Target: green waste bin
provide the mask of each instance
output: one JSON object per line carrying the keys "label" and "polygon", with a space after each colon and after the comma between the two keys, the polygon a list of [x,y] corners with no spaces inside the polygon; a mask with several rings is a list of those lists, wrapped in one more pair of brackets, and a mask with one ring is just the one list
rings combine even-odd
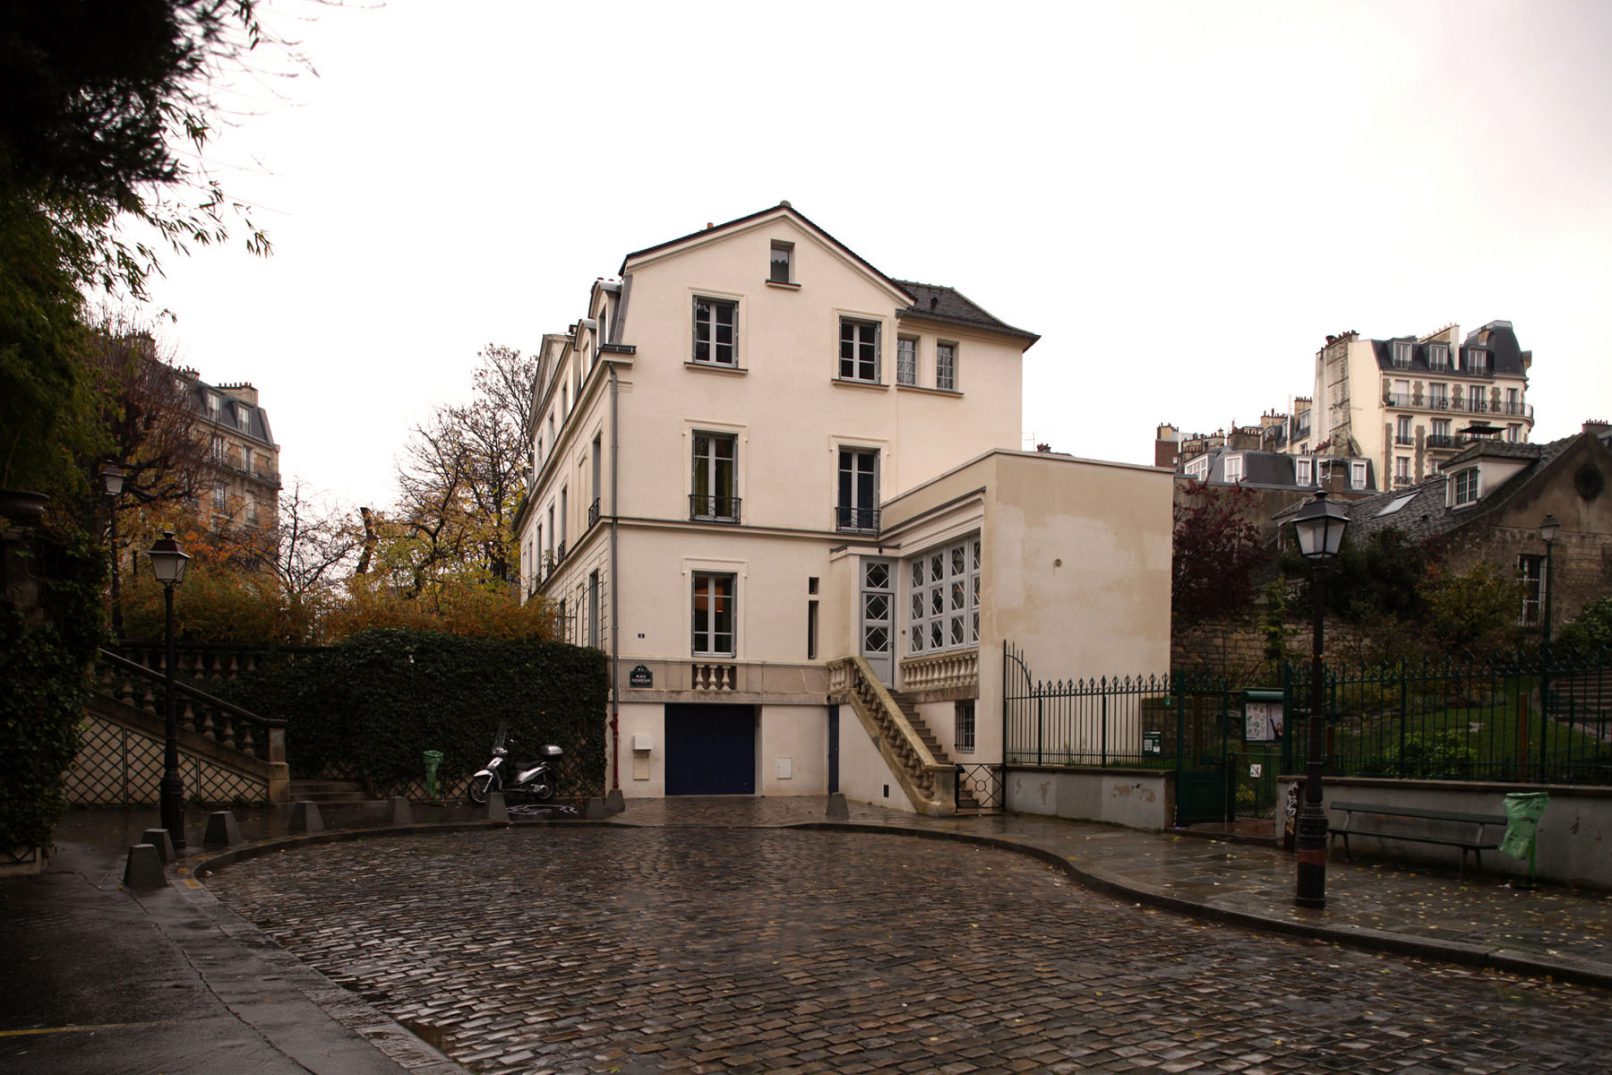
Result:
{"label": "green waste bin", "polygon": [[1548,792],[1510,793],[1504,796],[1504,810],[1509,823],[1500,844],[1500,850],[1509,856],[1520,859],[1526,857],[1529,864],[1529,882],[1533,881],[1534,875],[1536,842],[1538,823],[1549,802]]}
{"label": "green waste bin", "polygon": [[429,799],[433,802],[438,801],[437,784],[437,770],[444,757],[442,751],[428,750],[423,754],[426,771],[426,788]]}

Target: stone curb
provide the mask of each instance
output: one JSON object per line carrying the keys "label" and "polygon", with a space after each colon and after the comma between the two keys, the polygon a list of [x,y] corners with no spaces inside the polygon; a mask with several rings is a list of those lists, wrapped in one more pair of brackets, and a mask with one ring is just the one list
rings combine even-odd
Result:
{"label": "stone curb", "polygon": [[1299,922],[1191,901],[1108,873],[1084,868],[1051,850],[1032,843],[1002,837],[854,821],[796,823],[785,827],[808,830],[870,832],[957,841],[1018,852],[1054,865],[1086,887],[1173,912],[1256,931],[1270,932],[1357,948],[1552,979],[1612,990],[1612,968],[1588,961],[1545,957],[1502,947],[1489,947],[1368,929]]}

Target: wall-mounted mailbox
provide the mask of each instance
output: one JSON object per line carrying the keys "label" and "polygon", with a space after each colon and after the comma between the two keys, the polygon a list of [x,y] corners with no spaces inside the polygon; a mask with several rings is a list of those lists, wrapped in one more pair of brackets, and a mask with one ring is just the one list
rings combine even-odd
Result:
{"label": "wall-mounted mailbox", "polygon": [[641,751],[646,752],[652,750],[652,736],[648,733],[634,733],[632,743],[632,749],[636,752]]}

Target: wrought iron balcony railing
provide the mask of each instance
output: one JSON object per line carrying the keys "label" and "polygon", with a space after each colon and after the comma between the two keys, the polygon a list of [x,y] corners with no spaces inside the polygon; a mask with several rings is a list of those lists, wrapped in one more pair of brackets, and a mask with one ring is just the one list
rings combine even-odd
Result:
{"label": "wrought iron balcony railing", "polygon": [[740,521],[741,499],[737,497],[694,494],[690,494],[689,499],[690,520],[695,521],[736,523]]}
{"label": "wrought iron balcony railing", "polygon": [[845,506],[839,506],[836,510],[836,529],[842,532],[850,532],[876,534],[879,530],[879,522],[880,510],[876,508],[861,508]]}
{"label": "wrought iron balcony railing", "polygon": [[600,515],[600,498],[595,497],[588,508],[587,515],[587,526],[590,530],[597,523]]}

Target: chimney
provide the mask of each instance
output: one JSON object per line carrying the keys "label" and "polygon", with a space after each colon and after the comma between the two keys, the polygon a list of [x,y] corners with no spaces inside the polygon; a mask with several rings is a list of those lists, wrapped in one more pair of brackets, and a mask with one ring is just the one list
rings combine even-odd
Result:
{"label": "chimney", "polygon": [[1157,426],[1155,445],[1155,466],[1174,469],[1179,458],[1178,451],[1180,435],[1178,430],[1172,425],[1165,423]]}
{"label": "chimney", "polygon": [[1600,435],[1607,433],[1609,429],[1612,429],[1612,423],[1605,420],[1599,420],[1594,419],[1586,420],[1582,425],[1582,432],[1591,434]]}
{"label": "chimney", "polygon": [[258,392],[250,382],[238,382],[240,383],[223,384],[216,386],[224,395],[254,407],[258,406]]}

